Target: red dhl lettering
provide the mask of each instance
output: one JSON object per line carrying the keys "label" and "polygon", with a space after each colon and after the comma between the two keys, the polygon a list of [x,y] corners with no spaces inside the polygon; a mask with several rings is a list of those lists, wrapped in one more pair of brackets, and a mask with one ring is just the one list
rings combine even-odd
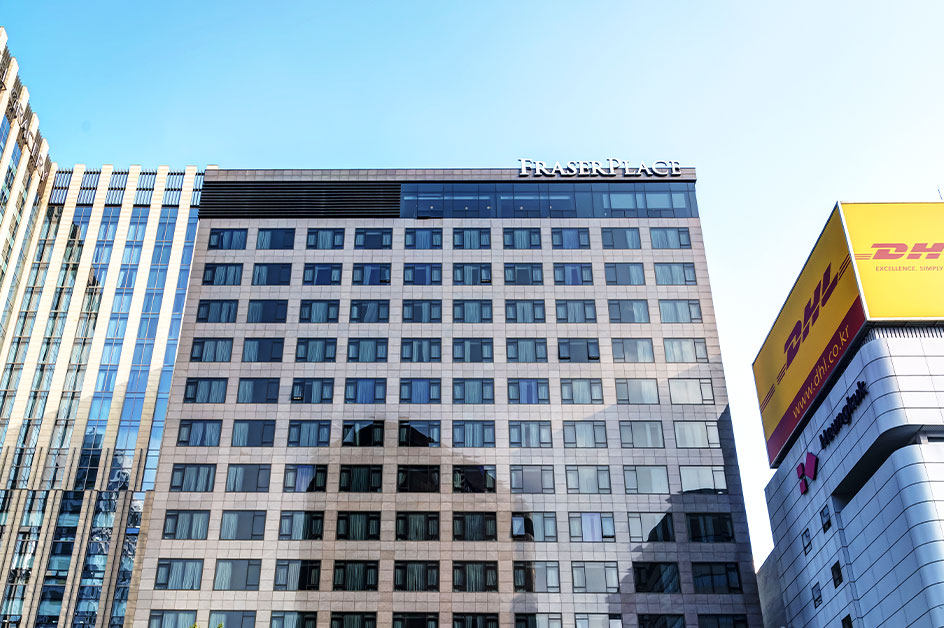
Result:
{"label": "red dhl lettering", "polygon": [[837,285],[840,273],[834,276],[831,275],[831,264],[827,264],[822,279],[818,282],[804,308],[804,316],[802,320],[797,320],[784,346],[784,351],[786,355],[786,364],[785,369],[789,368],[799,349],[801,344],[807,337],[812,327],[818,319],[820,310],[828,301]]}
{"label": "red dhl lettering", "polygon": [[933,243],[919,242],[911,245],[904,243],[872,243],[871,248],[876,250],[872,253],[855,254],[858,260],[866,260],[871,259],[876,260],[915,259],[939,259],[944,251],[944,242]]}

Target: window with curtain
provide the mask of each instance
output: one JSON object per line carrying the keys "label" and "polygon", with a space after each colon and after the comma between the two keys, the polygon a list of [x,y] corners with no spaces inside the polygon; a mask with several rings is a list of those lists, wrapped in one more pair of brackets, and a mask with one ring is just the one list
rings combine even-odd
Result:
{"label": "window with curtain", "polygon": [[439,591],[439,563],[426,561],[394,561],[394,591]]}
{"label": "window with curtain", "polygon": [[403,447],[439,447],[441,443],[441,422],[437,420],[400,420],[398,427],[398,446]]}
{"label": "window with curtain", "polygon": [[612,341],[614,362],[637,363],[649,363],[654,362],[654,356],[652,338],[614,338]]}
{"label": "window with curtain", "polygon": [[513,577],[514,591],[519,592],[560,593],[560,579],[559,566],[556,561],[513,561]]}
{"label": "window with curtain", "polygon": [[601,231],[602,242],[604,249],[637,249],[641,248],[641,241],[638,228],[610,228],[604,227]]}
{"label": "window with curtain", "polygon": [[607,494],[611,493],[610,475],[608,466],[584,465],[566,465],[565,472],[568,493],[593,494]]}
{"label": "window with curtain", "polygon": [[388,350],[388,340],[385,338],[350,338],[348,341],[348,362],[361,362],[366,363],[383,362],[387,362]]}
{"label": "window with curtain", "polygon": [[437,493],[440,489],[440,471],[439,466],[433,465],[398,465],[396,478],[397,488],[397,492],[428,493]]}
{"label": "window with curtain", "polygon": [[[622,628],[623,625],[622,616],[618,614],[594,613],[589,614],[579,613],[575,615],[575,628]],[[661,628],[684,628],[684,624],[677,626],[673,624]],[[642,620],[640,620],[640,628],[642,628]],[[644,617],[642,614],[637,617]]]}
{"label": "window with curtain", "polygon": [[554,494],[554,474],[553,465],[510,465],[510,483],[511,493]]}
{"label": "window with curtain", "polygon": [[374,512],[340,511],[337,518],[336,539],[341,540],[380,540],[381,512]]}
{"label": "window with curtain", "polygon": [[542,264],[538,263],[506,263],[504,266],[504,281],[505,285],[543,285],[543,273]]}
{"label": "window with curtain", "polygon": [[294,248],[295,228],[259,228],[257,234],[257,250],[290,250]]}
{"label": "window with curtain", "polygon": [[511,404],[549,404],[549,383],[547,379],[529,379],[516,378],[508,380],[508,402]]}
{"label": "window with curtain", "polygon": [[497,480],[495,465],[453,465],[453,493],[495,493]]}
{"label": "window with curtain", "polygon": [[303,285],[321,286],[330,285],[340,285],[342,274],[342,264],[338,263],[305,263],[303,271]]}
{"label": "window with curtain", "polygon": [[724,470],[724,466],[698,465],[683,465],[679,468],[683,493],[701,493],[722,495],[728,492]]}
{"label": "window with curtain", "polygon": [[678,563],[633,562],[633,570],[636,593],[680,593],[680,583]]}
{"label": "window with curtain", "polygon": [[210,620],[209,624],[215,628],[254,628],[255,624],[255,611],[224,611],[219,610],[210,612]]}
{"label": "window with curtain", "polygon": [[250,300],[248,305],[247,314],[247,323],[285,323],[287,319],[287,314],[288,300]]}
{"label": "window with curtain", "polygon": [[645,378],[635,378],[631,379],[616,379],[616,392],[618,404],[642,405],[653,405],[659,403],[657,380]]}
{"label": "window with curtain", "polygon": [[482,420],[455,420],[453,423],[453,446],[458,448],[471,447],[495,447],[495,422]]}
{"label": "window with curtain", "polygon": [[509,421],[509,446],[515,448],[548,448],[553,447],[551,432],[551,425],[550,421]]}
{"label": "window with curtain", "polygon": [[404,285],[442,285],[442,264],[438,263],[406,263],[404,266]]}
{"label": "window with curtain", "polygon": [[490,230],[486,228],[455,228],[453,231],[453,241],[454,249],[470,250],[475,249],[491,249],[490,234]]}
{"label": "window with curtain", "polygon": [[705,338],[665,338],[664,343],[666,358],[666,362],[675,363],[683,363],[708,362],[707,348]]}
{"label": "window with curtain", "polygon": [[494,404],[494,381],[491,379],[453,379],[453,404]]}
{"label": "window with curtain", "polygon": [[659,300],[660,315],[663,323],[683,323],[702,322],[702,315],[699,300]]}
{"label": "window with curtain", "polygon": [[309,228],[307,233],[306,244],[306,249],[327,250],[344,248],[344,228],[333,229],[329,228]]}
{"label": "window with curtain", "polygon": [[154,589],[159,590],[200,590],[203,566],[203,560],[197,559],[159,559],[157,564]]}
{"label": "window with curtain", "polygon": [[321,572],[321,560],[296,560],[280,559],[276,561],[273,591],[318,591]]}
{"label": "window with curtain", "polygon": [[264,540],[266,511],[248,510],[224,510],[221,519],[220,540]]}
{"label": "window with curtain", "polygon": [[699,379],[683,378],[671,378],[669,381],[669,388],[671,403],[675,405],[697,405],[714,403],[714,399],[712,383],[710,378]]}
{"label": "window with curtain", "polygon": [[733,523],[730,513],[686,513],[689,541],[699,543],[730,543],[735,541]]}
{"label": "window with curtain", "polygon": [[390,249],[392,246],[392,229],[386,228],[357,228],[355,232],[354,249]]}
{"label": "window with curtain", "polygon": [[196,610],[173,611],[169,610],[152,610],[149,615],[148,628],[190,628],[196,621]]}
{"label": "window with curtain", "polygon": [[559,323],[573,323],[596,322],[597,318],[596,315],[595,302],[592,300],[557,300],[555,305],[557,321]]}
{"label": "window with curtain", "polygon": [[331,612],[331,619],[330,628],[376,628],[377,623],[376,618],[376,613],[361,613],[339,612]]}
{"label": "window with curtain", "polygon": [[246,248],[247,234],[248,230],[244,228],[216,228],[210,230],[208,245],[208,250],[243,250]]}
{"label": "window with curtain", "polygon": [[628,513],[630,540],[634,542],[674,542],[675,538],[673,517],[671,513]]}
{"label": "window with curtain", "polygon": [[644,272],[642,263],[605,263],[605,280],[608,285],[644,285],[645,281]]}
{"label": "window with curtain", "polygon": [[482,264],[478,263],[453,263],[453,285],[471,285],[490,284],[492,280],[491,275],[491,263]]}
{"label": "window with curtain", "polygon": [[568,514],[570,536],[571,542],[615,542],[615,523],[613,513],[609,512],[572,512]]}
{"label": "window with curtain", "polygon": [[557,534],[556,514],[552,512],[513,512],[512,517],[512,524],[511,535],[514,540],[538,542],[557,542]]}
{"label": "window with curtain", "polygon": [[319,540],[323,538],[324,522],[324,511],[288,511],[284,510],[280,512],[279,533],[278,540]]}
{"label": "window with curtain", "polygon": [[255,559],[217,559],[216,570],[214,581],[214,590],[255,591],[259,590],[259,583],[261,567],[261,560]]}
{"label": "window with curtain", "polygon": [[257,286],[287,286],[291,284],[292,265],[289,263],[255,263],[253,269],[252,285]]}
{"label": "window with curtain", "polygon": [[475,562],[453,561],[453,592],[493,592],[498,591],[498,562],[473,561]]}
{"label": "window with curtain", "polygon": [[281,362],[283,353],[284,343],[284,338],[245,338],[243,346],[242,359],[243,362]]}
{"label": "window with curtain", "polygon": [[436,628],[439,624],[438,613],[393,613],[393,628]]}
{"label": "window with curtain", "polygon": [[173,492],[212,492],[216,468],[216,464],[184,464],[178,463],[173,465],[169,489]]}
{"label": "window with curtain", "polygon": [[340,303],[339,300],[302,300],[300,303],[299,323],[337,323],[338,321]]}
{"label": "window with curtain", "polygon": [[583,420],[585,421],[564,421],[564,444],[565,448],[607,448],[606,423],[603,421]]}
{"label": "window with curtain", "polygon": [[562,622],[560,613],[516,613],[514,617],[514,628],[562,628]]}
{"label": "window with curtain", "polygon": [[405,249],[416,250],[443,249],[443,230],[440,228],[407,228],[405,231]]}
{"label": "window with curtain", "polygon": [[292,493],[325,492],[327,479],[327,465],[295,464],[286,464],[283,479],[283,492]]}
{"label": "window with curtain", "polygon": [[317,628],[317,612],[311,611],[306,612],[294,611],[271,611],[270,628]]}
{"label": "window with curtain", "polygon": [[219,445],[222,425],[222,421],[218,420],[208,420],[182,419],[179,426],[177,442],[177,447],[215,447]]}
{"label": "window with curtain", "polygon": [[621,421],[620,426],[621,446],[624,448],[660,448],[664,447],[662,423],[659,421]]}
{"label": "window with curtain", "polygon": [[335,561],[333,576],[333,590],[338,591],[376,591],[378,586],[379,566],[378,561]]}
{"label": "window with curtain", "polygon": [[235,323],[238,309],[238,300],[201,300],[198,305],[196,318],[196,322],[201,323]]}
{"label": "window with curtain", "polygon": [[693,421],[678,421],[674,423],[676,439],[676,446],[679,448],[699,448],[720,447],[720,440],[718,429],[717,422]]}
{"label": "window with curtain", "polygon": [[341,465],[339,472],[339,492],[382,492],[382,465]]}
{"label": "window with curtain", "polygon": [[406,541],[439,541],[439,512],[397,512],[395,526],[396,539]]}
{"label": "window with curtain", "polygon": [[240,285],[243,265],[239,263],[231,263],[227,264],[221,263],[206,263],[203,275],[203,285],[212,285],[216,286],[231,285]]}
{"label": "window with curtain", "polygon": [[619,579],[617,563],[613,562],[572,562],[573,592],[578,593],[619,593]]}
{"label": "window with curtain", "polygon": [[555,285],[593,285],[592,265],[588,263],[554,263],[554,277]]}
{"label": "window with curtain", "polygon": [[267,492],[269,488],[269,482],[271,471],[271,465],[267,464],[230,464],[227,471],[226,492]]}
{"label": "window with curtain", "polygon": [[571,339],[558,339],[558,357],[560,362],[581,362],[600,361],[600,356],[599,341],[595,338],[575,338]]}
{"label": "window with curtain", "polygon": [[190,356],[190,362],[229,362],[231,359],[233,340],[232,338],[194,338]]}
{"label": "window with curtain", "polygon": [[333,392],[334,380],[330,378],[295,378],[292,383],[291,396],[291,403],[324,404],[331,404],[333,399]]}
{"label": "window with curtain", "polygon": [[402,306],[402,318],[404,323],[437,323],[441,322],[442,316],[442,304],[441,300],[404,300]]}
{"label": "window with curtain", "polygon": [[357,447],[382,447],[384,436],[384,424],[383,420],[359,420],[357,421],[344,421],[342,425],[342,446]]}
{"label": "window with curtain", "polygon": [[455,323],[492,323],[492,304],[491,300],[455,300],[453,303],[453,318]]}
{"label": "window with curtain", "polygon": [[388,263],[355,263],[353,266],[352,281],[352,285],[386,285],[390,283],[391,277],[391,265]]}
{"label": "window with curtain", "polygon": [[614,300],[612,299],[608,301],[608,312],[611,323],[646,323],[650,322],[649,318],[648,305],[646,300]]}
{"label": "window with curtain", "polygon": [[400,383],[400,392],[399,399],[400,403],[409,404],[437,404],[441,402],[441,380],[429,378],[401,378]]}
{"label": "window with curtain", "polygon": [[[498,614],[476,613],[453,613],[453,619],[452,628],[499,628]],[[560,628],[559,625],[552,628]]]}
{"label": "window with curtain", "polygon": [[540,228],[503,228],[503,245],[505,249],[541,249],[541,232]]}
{"label": "window with curtain", "polygon": [[667,469],[664,465],[636,465],[634,466],[624,466],[624,477],[625,493],[630,494],[669,494],[669,487]]}
{"label": "window with curtain", "polygon": [[345,381],[345,404],[381,404],[385,403],[386,393],[386,380],[382,378],[347,378]]}
{"label": "window with curtain", "polygon": [[185,385],[184,396],[184,403],[224,403],[226,399],[227,382],[227,378],[187,378]]}
{"label": "window with curtain", "polygon": [[206,540],[210,514],[208,510],[168,510],[165,515],[162,538],[178,540]]}
{"label": "window with curtain", "polygon": [[278,402],[279,385],[279,378],[240,378],[238,384],[237,399],[237,403],[270,404],[274,404]]}
{"label": "window with curtain", "polygon": [[350,311],[350,323],[385,323],[389,321],[389,300],[352,300]]}
{"label": "window with curtain", "polygon": [[691,244],[690,233],[688,228],[656,228],[650,228],[651,245],[653,249],[691,249]]}
{"label": "window with curtain", "polygon": [[430,362],[441,362],[442,356],[442,340],[438,338],[403,338],[401,341],[401,362],[427,363]]}
{"label": "window with curtain", "polygon": [[590,249],[590,240],[589,229],[585,228],[552,228],[552,245],[554,249]]}
{"label": "window with curtain", "polygon": [[696,280],[695,267],[693,263],[654,263],[655,276],[657,285],[696,285]]}
{"label": "window with curtain", "polygon": [[234,447],[270,447],[274,445],[275,420],[234,420],[232,439],[231,445]]}
{"label": "window with curtain", "polygon": [[544,338],[508,338],[506,342],[506,356],[508,362],[528,363],[547,362],[547,340]]}
{"label": "window with curtain", "polygon": [[453,512],[453,540],[460,541],[497,541],[497,517],[495,512]]}
{"label": "window with curtain", "polygon": [[561,395],[563,404],[603,404],[603,397],[602,380],[598,379],[589,379],[581,378],[579,379],[561,379]]}
{"label": "window with curtain", "polygon": [[337,340],[333,338],[298,338],[296,346],[296,362],[318,363],[323,362],[334,362],[336,357]]}

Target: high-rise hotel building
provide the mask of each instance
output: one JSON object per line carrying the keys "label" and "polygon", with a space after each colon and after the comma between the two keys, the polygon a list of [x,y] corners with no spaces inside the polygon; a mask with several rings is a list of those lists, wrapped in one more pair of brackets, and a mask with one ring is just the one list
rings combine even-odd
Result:
{"label": "high-rise hotel building", "polygon": [[207,170],[177,356],[169,397],[156,483],[144,510],[134,582],[134,626],[160,628],[190,626],[320,628],[493,628],[738,627],[762,625],[691,169],[655,169],[632,176],[596,168],[571,178],[546,170]]}

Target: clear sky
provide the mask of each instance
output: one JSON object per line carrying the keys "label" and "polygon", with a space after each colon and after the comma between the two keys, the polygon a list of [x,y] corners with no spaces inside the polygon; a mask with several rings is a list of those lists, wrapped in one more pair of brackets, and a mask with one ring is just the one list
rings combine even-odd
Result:
{"label": "clear sky", "polygon": [[759,566],[772,547],[763,489],[769,476],[750,364],[835,201],[937,200],[944,185],[944,2],[425,2],[177,2],[4,2],[0,3],[0,17],[54,158],[61,165],[206,165],[263,168],[514,167],[521,155],[549,161],[617,157],[633,160],[674,159],[698,168],[697,188],[755,557]]}

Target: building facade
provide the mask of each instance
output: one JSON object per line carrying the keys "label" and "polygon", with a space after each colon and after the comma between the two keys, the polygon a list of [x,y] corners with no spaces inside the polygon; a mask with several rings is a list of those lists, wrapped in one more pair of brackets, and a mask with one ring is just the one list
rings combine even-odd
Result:
{"label": "building facade", "polygon": [[546,180],[500,170],[207,171],[155,489],[146,499],[135,578],[134,626],[158,628],[199,625],[349,628],[398,627],[734,627],[762,625],[691,169],[622,180],[597,172],[576,182],[557,173]]}

